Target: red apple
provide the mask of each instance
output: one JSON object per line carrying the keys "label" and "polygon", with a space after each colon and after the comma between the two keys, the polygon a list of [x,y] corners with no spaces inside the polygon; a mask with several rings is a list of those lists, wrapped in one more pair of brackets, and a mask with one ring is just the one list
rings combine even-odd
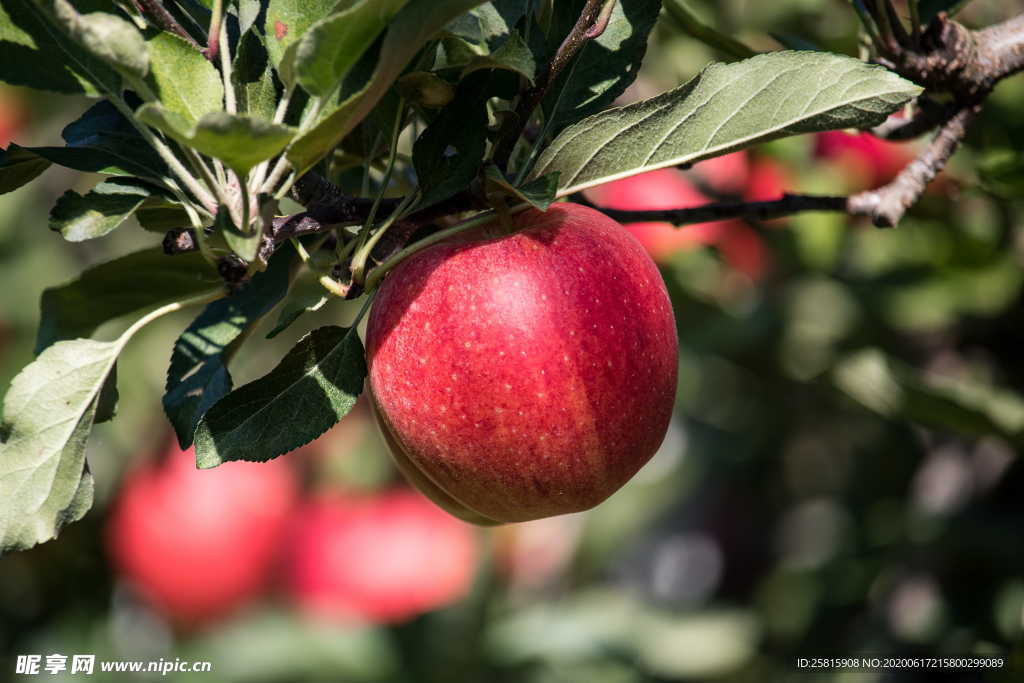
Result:
{"label": "red apple", "polygon": [[[728,265],[756,281],[761,278],[766,268],[767,255],[759,237],[745,222],[738,220],[723,220],[679,227],[666,223],[629,223],[625,226],[641,243],[657,262],[666,262],[678,251],[709,244],[717,247]],[[693,186],[684,174],[674,169],[659,169],[606,184],[589,191],[588,197],[597,204],[615,209],[640,210],[683,208],[703,205],[712,201]],[[741,183],[748,183],[753,169],[747,165],[746,157],[736,157],[736,153],[702,162],[695,167],[695,172],[705,165],[702,173],[710,185],[723,192],[741,192],[744,185],[730,182],[730,178]]]}
{"label": "red apple", "polygon": [[21,98],[17,95],[16,91],[4,87],[0,83],[0,147],[6,147],[22,129],[27,120]]}
{"label": "red apple", "polygon": [[845,170],[852,189],[865,189],[881,186],[891,181],[914,158],[905,143],[895,143],[880,139],[868,133],[849,134],[841,131],[827,131],[817,135],[815,142],[815,157],[834,160]]}
{"label": "red apple", "polygon": [[399,467],[416,487],[458,517],[481,524],[516,522],[587,509],[601,502],[624,484],[654,453],[666,433],[676,389],[677,339],[672,308],[658,270],[637,241],[617,223],[598,211],[575,204],[556,204],[545,213],[532,209],[512,217],[513,233],[480,234],[421,250],[392,271],[378,292],[367,326],[369,380],[378,420]]}
{"label": "red apple", "polygon": [[359,619],[384,623],[398,622],[457,601],[469,591],[477,560],[476,539],[471,527],[450,517],[416,492],[399,490],[383,494],[356,496],[333,495],[312,500],[299,509],[286,553],[285,577],[289,591],[301,609],[317,617],[332,619]]}
{"label": "red apple", "polygon": [[[679,170],[669,168],[652,171],[611,182],[588,191],[587,196],[598,205],[621,210],[649,210],[683,208],[698,206],[708,203],[709,199],[694,187]],[[625,228],[636,237],[652,257],[659,262],[666,262],[678,251],[716,243],[725,231],[734,226],[735,221],[717,221],[677,228],[669,223],[647,222],[626,224]]]}
{"label": "red apple", "polygon": [[173,447],[160,462],[148,463],[127,474],[108,524],[108,548],[116,571],[132,584],[142,598],[178,625],[194,625],[220,618],[261,593],[272,568],[297,495],[297,478],[284,460],[265,463],[228,462],[213,470],[197,470],[192,452]]}
{"label": "red apple", "polygon": [[717,193],[724,195],[738,195],[743,193],[744,189],[749,183],[750,164],[745,149],[735,152],[715,157],[696,163],[690,172],[699,176],[712,189]]}

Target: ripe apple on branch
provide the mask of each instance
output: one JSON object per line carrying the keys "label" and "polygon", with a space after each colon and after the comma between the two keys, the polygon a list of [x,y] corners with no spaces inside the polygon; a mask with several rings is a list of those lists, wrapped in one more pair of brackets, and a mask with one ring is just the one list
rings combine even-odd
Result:
{"label": "ripe apple on branch", "polygon": [[[676,323],[656,266],[619,221],[685,223],[784,216],[798,211],[840,211],[886,225],[896,224],[950,157],[998,81],[1024,68],[1024,16],[972,32],[942,14],[906,29],[887,0],[877,1],[859,15],[872,63],[826,51],[759,52],[687,20],[681,27],[733,60],[709,65],[691,80],[652,98],[611,107],[637,75],[654,24],[682,20],[678,2],[654,0],[578,0],[497,7],[481,0],[384,0],[313,7],[301,0],[209,4],[143,0],[114,5],[64,0],[3,0],[0,31],[17,38],[18,59],[0,59],[0,82],[95,98],[95,104],[63,130],[63,145],[26,147],[11,142],[0,154],[0,193],[17,189],[54,164],[105,176],[90,192],[66,192],[51,210],[49,226],[70,242],[101,238],[134,217],[144,229],[165,234],[163,244],[94,266],[69,283],[43,292],[35,359],[12,381],[4,400],[0,450],[0,552],[26,548],[52,538],[91,507],[94,483],[86,461],[87,435],[116,412],[116,358],[138,330],[167,313],[203,306],[173,346],[162,404],[182,450],[192,448],[202,470],[234,460],[269,461],[313,441],[350,412],[366,380],[398,463],[413,484],[457,516],[484,524],[530,519],[595,506],[625,483],[658,447],[672,409],[676,378]],[[889,184],[848,197],[803,195],[751,196],[694,207],[587,208],[565,200],[724,155],[783,137],[873,126],[879,135],[904,139],[937,129],[936,137]],[[298,318],[325,320],[261,377],[235,388],[228,366],[265,336],[284,335]],[[341,327],[327,309],[338,299],[360,300],[359,313]],[[130,324],[112,340],[90,339],[101,325],[128,318]],[[906,105],[915,113],[895,128],[887,117]],[[300,278],[319,283],[319,297],[298,290]],[[282,215],[285,199],[299,203],[301,212]],[[358,326],[371,308],[364,349]],[[728,257],[753,275],[759,264]]]}

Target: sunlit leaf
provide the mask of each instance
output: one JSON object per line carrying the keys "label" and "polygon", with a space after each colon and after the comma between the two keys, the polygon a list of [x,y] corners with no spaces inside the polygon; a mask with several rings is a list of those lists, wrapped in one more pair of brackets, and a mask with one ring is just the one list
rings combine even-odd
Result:
{"label": "sunlit leaf", "polygon": [[356,330],[330,326],[315,330],[305,337],[265,376],[233,391],[212,407],[201,420],[195,435],[197,464],[204,469],[232,460],[266,461],[295,449],[315,439],[335,424],[350,411],[362,390],[366,369],[363,347]]}
{"label": "sunlit leaf", "polygon": [[883,68],[848,57],[826,53],[785,51],[764,54],[740,62],[710,65],[689,83],[651,99],[597,114],[564,130],[541,155],[531,175],[535,177],[556,171],[561,172],[559,195],[564,196],[585,188],[654,169],[694,162],[777,138],[825,130],[876,125],[922,90],[912,83]]}

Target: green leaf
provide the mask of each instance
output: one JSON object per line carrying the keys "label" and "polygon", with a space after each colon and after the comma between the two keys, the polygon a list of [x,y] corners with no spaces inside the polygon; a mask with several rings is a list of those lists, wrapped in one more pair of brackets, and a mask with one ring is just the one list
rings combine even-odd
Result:
{"label": "green leaf", "polygon": [[528,0],[493,0],[477,7],[459,16],[445,27],[446,32],[482,46],[486,46],[490,50],[496,49],[512,32],[517,24],[527,12]]}
{"label": "green leaf", "polygon": [[288,291],[294,250],[282,250],[273,258],[267,270],[256,275],[239,291],[230,296],[213,302],[192,322],[175,343],[167,374],[163,408],[174,429],[182,449],[190,448],[199,419],[218,401],[229,393],[232,387],[232,380],[227,367],[227,356],[245,332],[276,305]]}
{"label": "green leaf", "polygon": [[500,187],[522,200],[541,210],[545,211],[557,197],[558,177],[557,172],[540,177],[517,188],[497,167],[492,164],[486,167],[485,174],[488,179]]}
{"label": "green leaf", "polygon": [[297,175],[301,175],[330,151],[372,110],[423,45],[451,20],[475,6],[481,4],[481,0],[410,0],[395,17],[388,29],[380,49],[376,67],[366,83],[324,114],[317,125],[297,138],[286,154],[295,168]]}
{"label": "green leaf", "polygon": [[460,82],[454,98],[415,141],[413,148],[413,160],[422,193],[419,206],[426,207],[443,200],[466,188],[475,177],[483,160],[487,139],[487,100],[491,93],[484,85],[488,82],[488,74],[480,73]]}
{"label": "green leaf", "polygon": [[305,268],[296,280],[283,303],[275,325],[266,335],[266,339],[272,339],[288,328],[305,313],[318,311],[330,300],[319,280],[319,275]]}
{"label": "green leaf", "polygon": [[[555,135],[565,127],[611,104],[635,79],[644,56],[650,32],[656,21],[661,8],[661,0],[634,0],[630,2],[616,2],[607,27],[599,37],[589,41],[581,48],[574,61],[552,85],[543,103],[544,112],[552,119],[550,131]],[[579,0],[554,4],[555,18],[549,48],[552,55],[579,16],[583,3]]]}
{"label": "green leaf", "polygon": [[462,71],[462,77],[480,69],[503,69],[518,73],[533,83],[536,73],[536,63],[532,52],[529,47],[518,32],[514,31],[497,50],[486,56],[480,56],[472,60]]}
{"label": "green leaf", "polygon": [[[76,170],[91,170],[104,164],[111,169],[123,168],[131,172],[111,170],[106,172],[122,175],[138,175],[143,177],[159,179],[167,174],[166,164],[156,151],[144,140],[134,124],[109,102],[103,100],[92,107],[63,129],[62,136],[69,148],[80,151],[75,158],[80,162],[94,156],[95,162],[82,164],[90,167]],[[46,156],[56,163],[64,165],[62,161],[52,158],[60,153],[50,153]],[[69,150],[63,157],[72,157],[73,152]]]}
{"label": "green leaf", "polygon": [[717,50],[736,59],[742,59],[754,56],[757,52],[729,35],[722,33],[700,20],[693,11],[689,8],[686,0],[665,0],[664,4],[667,14],[679,28],[696,39]]}
{"label": "green leaf", "polygon": [[134,25],[118,16],[103,12],[79,13],[68,0],[42,0],[39,4],[44,7],[68,36],[96,58],[107,64],[124,76],[140,79],[146,76],[149,66],[149,58],[147,46],[140,32]]}
{"label": "green leaf", "polygon": [[362,2],[319,21],[302,36],[295,49],[295,71],[298,82],[311,95],[324,97],[333,91],[359,58],[372,44],[407,0],[379,0],[375,2]]}
{"label": "green leaf", "polygon": [[243,177],[255,165],[280,153],[292,138],[294,130],[287,126],[244,115],[234,115],[220,111],[205,114],[193,125],[182,115],[165,109],[158,105],[150,103],[138,109],[137,116],[140,120],[160,130],[183,144],[193,148],[201,153],[221,160]]}
{"label": "green leaf", "polygon": [[836,365],[832,379],[839,389],[870,410],[889,418],[908,419],[947,432],[951,431],[974,436],[998,434],[1018,445],[1024,444],[1024,399],[1010,391],[963,378],[951,377],[923,378],[912,368],[884,354],[880,349],[868,348],[849,354]]}
{"label": "green leaf", "polygon": [[433,109],[444,107],[454,98],[455,88],[449,83],[432,72],[417,71],[404,74],[396,83],[396,89],[402,97],[412,105]]}
{"label": "green leaf", "polygon": [[263,6],[267,3],[263,0],[238,0],[238,10],[239,32],[243,37],[248,34],[255,35],[256,32],[250,32],[250,30],[260,18],[260,14],[263,10]]}
{"label": "green leaf", "polygon": [[50,162],[27,149],[12,144],[7,150],[0,150],[0,194],[8,193],[32,181],[50,166]]}
{"label": "green leaf", "polygon": [[339,3],[339,0],[270,0],[267,10],[264,31],[267,50],[274,65],[279,67],[284,59],[289,47],[297,43],[313,24],[329,15]]}
{"label": "green leaf", "polygon": [[272,120],[276,110],[278,95],[278,90],[265,48],[255,32],[247,32],[242,37],[233,64],[232,79],[237,95],[238,112],[257,118]]}
{"label": "green leaf", "polygon": [[207,113],[222,111],[224,94],[223,83],[219,72],[198,50],[183,39],[170,33],[160,32],[148,41],[152,64],[151,83],[164,109],[179,115],[191,125],[195,123]]}
{"label": "green leaf", "polygon": [[[144,166],[131,159],[128,145],[108,139],[105,147],[41,147],[21,148],[12,143],[11,148],[23,153],[30,153],[46,161],[75,170],[108,175],[140,176],[157,182],[161,178],[152,167]],[[144,149],[137,149],[140,159],[145,157]]]}
{"label": "green leaf", "polygon": [[[173,304],[138,321],[116,340],[108,342],[78,339],[56,343],[48,348],[14,378],[4,399],[0,449],[0,516],[0,553],[28,548],[56,537],[61,527],[82,517],[92,504],[93,483],[85,458],[86,440],[97,417],[109,417],[111,397],[101,398],[120,352],[136,331],[153,318],[181,307]],[[98,406],[102,401],[104,405],[99,416]]]}
{"label": "green leaf", "polygon": [[60,197],[50,213],[49,229],[59,232],[66,240],[74,242],[97,238],[107,234],[118,227],[152,196],[159,191],[147,184],[132,178],[115,178],[100,183],[84,196],[70,190]]}
{"label": "green leaf", "polygon": [[33,154],[41,162],[53,163],[76,170],[110,175],[137,176],[159,183],[167,171],[166,165],[124,117],[109,102],[103,101],[93,106],[63,130],[62,135],[67,143],[67,147],[43,147],[23,148],[13,144],[9,147],[8,152],[26,160]]}
{"label": "green leaf", "polygon": [[218,210],[214,223],[214,228],[223,238],[229,247],[237,256],[245,261],[252,261],[258,252],[261,239],[261,231],[253,229],[243,232],[233,223],[226,208],[221,206]]}
{"label": "green leaf", "polygon": [[564,196],[585,188],[654,169],[699,161],[777,138],[832,129],[864,128],[876,125],[922,89],[884,68],[830,53],[787,51],[763,54],[737,63],[711,65],[688,83],[652,99],[596,114],[564,130],[541,155],[531,177],[561,171],[559,195]]}
{"label": "green leaf", "polygon": [[980,177],[982,186],[988,191],[1000,197],[1007,199],[1013,199],[1024,196],[1024,152],[1007,148],[989,148],[986,153],[978,162],[977,170]]}
{"label": "green leaf", "polygon": [[44,291],[41,301],[41,314],[35,350],[39,353],[57,341],[89,336],[102,324],[127,314],[147,309],[167,302],[215,291],[222,285],[219,275],[197,252],[168,256],[158,247],[133,253],[86,270],[75,280],[65,285]]}
{"label": "green leaf", "polygon": [[[44,9],[44,4],[33,0],[4,0],[0,13],[0,79],[11,84],[68,94],[96,95],[120,90],[121,79],[117,71],[76,42],[68,39],[67,34],[55,25],[53,17]],[[109,9],[109,3],[102,0],[76,3],[81,11]]]}
{"label": "green leaf", "polygon": [[297,448],[315,439],[335,424],[350,411],[362,390],[366,369],[363,347],[356,330],[327,326],[315,330],[301,340],[269,374],[234,391],[214,405],[201,420],[195,435],[197,465],[201,468],[209,468],[231,460],[266,461]]}
{"label": "green leaf", "polygon": [[176,201],[160,196],[152,196],[136,211],[135,217],[142,228],[148,231],[163,234],[170,230],[190,227],[190,219],[182,204]]}

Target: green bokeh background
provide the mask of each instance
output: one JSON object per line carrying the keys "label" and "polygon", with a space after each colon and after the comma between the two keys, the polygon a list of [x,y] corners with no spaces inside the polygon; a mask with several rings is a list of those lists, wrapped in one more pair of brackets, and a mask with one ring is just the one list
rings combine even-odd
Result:
{"label": "green bokeh background", "polygon": [[[511,579],[485,554],[469,599],[395,628],[328,625],[306,621],[275,590],[231,619],[197,633],[176,633],[139,603],[112,573],[102,544],[105,513],[127,466],[167,442],[160,400],[171,343],[189,321],[189,312],[161,319],[134,339],[121,362],[119,418],[96,429],[88,451],[97,486],[96,508],[53,542],[0,560],[0,681],[11,674],[14,654],[91,652],[103,659],[211,659],[214,671],[195,681],[490,681],[622,683],[685,680],[764,681],[1020,680],[1024,666],[1024,505],[1024,469],[1017,455],[1024,433],[1024,76],[1001,84],[937,190],[927,195],[896,230],[879,230],[841,215],[807,214],[757,229],[770,254],[770,273],[758,284],[731,270],[713,247],[681,251],[663,269],[679,322],[681,347],[678,404],[666,443],[653,461],[617,495],[593,511],[537,527],[557,567],[542,580]],[[30,360],[41,290],[70,280],[85,267],[159,241],[131,224],[98,241],[70,245],[46,229],[46,213],[64,189],[87,190],[97,179],[53,167],[33,184],[0,198],[0,387]],[[840,0],[690,2],[708,22],[760,49],[779,49],[770,34],[856,55],[855,14]],[[1001,672],[809,673],[795,668],[796,657],[884,655],[917,656],[997,654],[1009,660]],[[646,97],[682,82],[719,55],[661,21],[634,94]],[[316,487],[381,484],[394,475],[373,429],[363,424],[353,446],[335,450],[309,474]],[[784,165],[790,191],[841,193],[850,181],[842,166],[815,160],[810,137],[768,144],[753,153]],[[57,143],[61,127],[87,108],[84,100],[5,90],[28,111],[28,124],[14,139],[22,145]],[[264,373],[302,333],[324,322],[309,316],[275,341],[249,345],[232,371],[239,385]],[[1016,3],[976,0],[961,15],[967,25],[982,26],[1005,17]],[[482,545],[494,549],[508,543],[509,532],[480,531]],[[336,320],[353,313],[338,302],[324,314]]]}

